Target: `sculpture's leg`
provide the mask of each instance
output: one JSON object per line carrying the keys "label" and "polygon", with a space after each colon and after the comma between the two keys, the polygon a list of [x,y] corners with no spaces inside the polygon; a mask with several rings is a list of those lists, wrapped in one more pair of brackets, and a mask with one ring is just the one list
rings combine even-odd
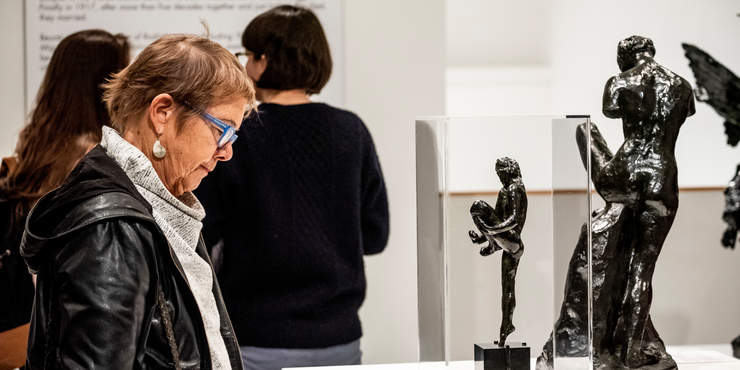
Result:
{"label": "sculpture's leg", "polygon": [[515,289],[515,280],[520,258],[523,251],[523,245],[520,244],[519,252],[515,255],[506,252],[502,254],[502,262],[501,266],[502,278],[502,320],[501,324],[499,345],[504,345],[507,337],[515,330],[513,323],[513,315],[516,304]]}
{"label": "sculpture's leg", "polygon": [[728,226],[724,232],[723,234],[722,241],[723,246],[724,246],[728,248],[734,249],[738,235],[738,230],[729,226]]}
{"label": "sculpture's leg", "polygon": [[652,298],[652,278],[656,262],[666,237],[675,217],[675,210],[667,210],[648,206],[639,212],[635,232],[636,241],[629,269],[626,296],[622,314],[625,324],[626,345],[622,349],[622,357],[625,364],[634,368],[658,361],[659,359],[645,353],[643,349],[647,327]]}
{"label": "sculpture's leg", "polygon": [[666,352],[665,345],[654,327],[650,315],[648,318],[644,334],[643,352],[645,352],[649,358],[659,358],[661,363],[667,368],[670,368],[670,365],[675,365],[675,362],[670,355]]}
{"label": "sculpture's leg", "polygon": [[[722,245],[726,247],[734,249],[736,242],[738,234],[738,227],[736,219],[740,218],[736,216],[736,212],[731,212],[725,211],[723,214],[723,219],[727,225],[722,237]],[[725,192],[727,193],[727,189]]]}
{"label": "sculpture's leg", "polygon": [[733,356],[737,358],[740,358],[740,335],[734,339],[731,344],[732,344],[733,352]]}
{"label": "sculpture's leg", "polygon": [[[482,218],[486,216],[487,221],[492,224],[498,224],[500,221],[491,207],[486,203],[482,201],[476,201],[471,209],[471,213],[474,224],[481,234],[479,235],[475,234],[474,232],[469,234],[474,243],[481,244],[477,240],[482,237],[489,241],[488,245],[482,246],[479,252],[482,256],[487,256],[492,254],[501,249],[501,246],[496,242],[492,236],[486,233],[487,224]],[[481,217],[481,213],[474,213],[474,210],[481,210],[485,207],[488,207],[489,213],[485,213],[485,215]]]}
{"label": "sculpture's leg", "polygon": [[487,228],[500,222],[500,221],[493,212],[492,214],[487,215],[484,221],[484,217],[475,215],[472,218],[473,222],[478,230],[480,231],[483,236],[488,236],[488,233],[486,232]]}
{"label": "sculpture's leg", "polygon": [[495,211],[493,207],[485,201],[481,200],[477,200],[471,205],[470,212],[472,217],[479,216],[488,220],[492,216],[496,221]]}

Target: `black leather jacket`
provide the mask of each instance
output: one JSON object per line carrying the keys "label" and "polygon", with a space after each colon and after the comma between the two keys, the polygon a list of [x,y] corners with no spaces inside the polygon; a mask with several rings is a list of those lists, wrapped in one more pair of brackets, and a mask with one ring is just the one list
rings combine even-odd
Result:
{"label": "black leather jacket", "polygon": [[[27,366],[31,369],[81,368],[128,369],[149,369],[174,368],[173,356],[179,356],[180,367],[184,369],[211,369],[211,359],[202,318],[181,266],[163,234],[154,221],[151,208],[119,166],[98,146],[85,156],[62,186],[43,197],[29,214],[20,250],[30,269],[38,274],[37,287],[30,331]],[[221,316],[221,331],[234,369],[242,369],[238,345],[215,276],[213,290]],[[173,353],[160,307],[168,307],[178,354]],[[198,255],[211,263],[201,239],[197,249]],[[163,292],[164,302],[158,304],[159,291]]]}

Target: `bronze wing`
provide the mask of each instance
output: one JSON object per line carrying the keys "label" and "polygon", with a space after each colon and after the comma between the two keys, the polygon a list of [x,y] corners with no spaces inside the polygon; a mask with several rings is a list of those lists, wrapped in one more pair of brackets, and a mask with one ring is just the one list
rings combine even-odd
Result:
{"label": "bronze wing", "polygon": [[740,79],[734,73],[698,47],[683,42],[682,46],[696,79],[696,88],[695,92],[697,100],[705,102],[714,108],[717,113],[725,119],[724,125],[728,143],[732,146],[736,146],[740,140]]}

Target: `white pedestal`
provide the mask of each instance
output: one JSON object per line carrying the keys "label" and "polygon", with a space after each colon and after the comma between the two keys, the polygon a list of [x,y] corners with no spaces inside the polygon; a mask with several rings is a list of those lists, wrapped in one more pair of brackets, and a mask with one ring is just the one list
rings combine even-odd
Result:
{"label": "white pedestal", "polygon": [[[727,345],[705,345],[683,346],[668,346],[667,351],[671,354],[678,364],[680,370],[740,370],[740,360],[733,358],[730,354],[731,348],[728,343]],[[381,364],[348,366],[314,367],[294,368],[306,370],[308,369],[323,370],[474,370],[474,364],[472,360],[470,361],[456,361],[450,362],[447,366],[442,362],[409,363]],[[535,370],[535,358],[533,358],[531,370]]]}

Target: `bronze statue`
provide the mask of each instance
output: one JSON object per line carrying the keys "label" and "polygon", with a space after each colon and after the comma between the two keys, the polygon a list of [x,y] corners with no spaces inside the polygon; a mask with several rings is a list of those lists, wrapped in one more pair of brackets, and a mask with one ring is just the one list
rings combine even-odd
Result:
{"label": "bronze statue", "polygon": [[[650,38],[633,36],[619,42],[617,61],[621,72],[607,81],[603,97],[603,114],[610,118],[621,118],[625,141],[613,155],[595,125],[591,125],[591,178],[598,193],[607,204],[592,215],[593,348],[594,368],[609,369],[673,369],[677,367],[653,325],[649,314],[652,300],[652,277],[659,254],[675,217],[678,206],[677,168],[674,151],[679,131],[686,118],[695,113],[693,92],[689,82],[654,61],[655,49]],[[554,337],[558,356],[588,356],[587,289],[586,275],[581,273],[587,268],[587,230],[584,224],[580,238],[570,262],[560,316],[555,326],[555,334],[545,346],[537,364],[538,369],[552,368],[552,341]],[[580,125],[576,136],[584,165],[587,160],[587,127]]]}
{"label": "bronze statue", "polygon": [[723,234],[722,241],[723,246],[733,249],[735,248],[737,237],[738,239],[738,229],[740,226],[740,166],[738,164],[734,178],[730,182],[724,192],[725,196],[725,209],[723,213],[723,219],[727,225],[727,227]]}
{"label": "bronze statue", "polygon": [[479,244],[488,243],[480,249],[480,254],[485,257],[503,249],[501,270],[502,276],[502,320],[499,340],[497,344],[501,347],[505,346],[506,339],[515,329],[512,322],[514,309],[516,305],[515,290],[515,280],[519,261],[524,251],[524,245],[521,239],[521,233],[526,219],[527,207],[527,197],[518,163],[510,158],[504,157],[497,160],[495,170],[503,186],[498,195],[495,208],[491,207],[488,203],[482,200],[475,201],[471,207],[470,211],[473,221],[480,233],[470,230],[469,235],[473,243]]}

